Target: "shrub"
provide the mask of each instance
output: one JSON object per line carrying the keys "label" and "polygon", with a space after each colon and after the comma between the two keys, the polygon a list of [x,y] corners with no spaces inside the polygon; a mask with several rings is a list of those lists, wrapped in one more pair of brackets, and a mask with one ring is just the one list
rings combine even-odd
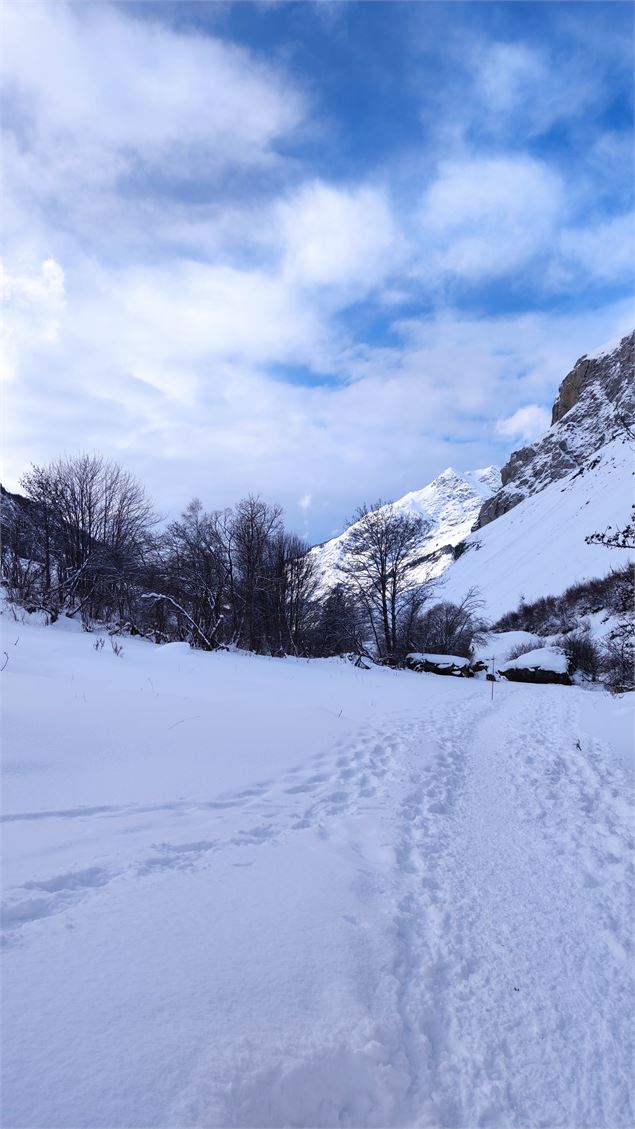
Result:
{"label": "shrub", "polygon": [[566,634],[574,630],[583,616],[603,611],[620,615],[626,613],[632,608],[635,596],[633,570],[629,564],[612,570],[607,575],[571,585],[558,597],[551,595],[542,597],[528,604],[523,599],[516,609],[505,614],[492,626],[492,630],[501,632],[513,630],[524,630],[540,636],[551,635],[559,633]]}
{"label": "shrub", "polygon": [[558,643],[562,648],[568,660],[569,674],[579,672],[595,681],[600,672],[601,664],[601,653],[599,647],[592,638],[588,630],[574,631],[558,639]]}
{"label": "shrub", "polygon": [[480,614],[483,603],[476,588],[470,588],[459,605],[446,600],[435,604],[414,620],[409,633],[408,642],[408,650],[437,654],[450,654],[467,658],[471,656],[475,647],[482,641],[487,627]]}
{"label": "shrub", "polygon": [[611,635],[606,641],[600,656],[600,667],[603,684],[613,693],[620,693],[635,689],[635,647],[633,639],[631,624],[625,621]]}
{"label": "shrub", "polygon": [[506,656],[506,661],[511,661],[536,649],[537,643],[534,641],[529,642],[525,641],[518,644],[512,647]]}

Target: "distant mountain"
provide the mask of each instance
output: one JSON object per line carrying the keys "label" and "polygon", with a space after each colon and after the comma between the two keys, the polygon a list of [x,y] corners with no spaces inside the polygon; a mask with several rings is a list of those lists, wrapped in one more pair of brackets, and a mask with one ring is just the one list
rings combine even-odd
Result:
{"label": "distant mountain", "polygon": [[[501,488],[500,471],[495,465],[486,468],[460,473],[449,467],[424,488],[409,493],[394,503],[394,509],[421,517],[425,524],[423,537],[412,560],[417,579],[423,580],[439,575],[454,559],[454,549],[470,532],[485,500]],[[345,553],[348,539],[354,524],[337,537],[312,550],[311,554],[317,566],[322,589],[329,589],[342,579],[339,567]]]}
{"label": "distant mountain", "polygon": [[20,494],[8,492],[0,483],[0,543],[4,546],[13,545],[20,556],[36,560],[42,560],[42,551],[41,540],[37,530],[38,520],[38,508],[34,502]]}

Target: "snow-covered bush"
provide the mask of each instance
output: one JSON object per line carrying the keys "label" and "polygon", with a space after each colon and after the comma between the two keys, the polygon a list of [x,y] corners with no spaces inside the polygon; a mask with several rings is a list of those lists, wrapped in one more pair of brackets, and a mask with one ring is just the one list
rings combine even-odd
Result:
{"label": "snow-covered bush", "polygon": [[610,635],[606,640],[602,649],[600,665],[602,680],[608,689],[614,693],[635,690],[635,644],[633,638],[632,625],[625,620]]}
{"label": "snow-covered bush", "polygon": [[525,630],[541,636],[566,634],[578,627],[582,617],[602,611],[620,615],[632,609],[635,595],[633,569],[628,564],[611,570],[607,575],[572,585],[559,595],[547,595],[529,603],[522,601],[518,607],[502,616],[492,627],[493,631]]}
{"label": "snow-covered bush", "polygon": [[570,674],[580,673],[595,681],[601,670],[601,650],[593,639],[588,629],[582,629],[560,637],[557,641],[566,655]]}
{"label": "snow-covered bush", "polygon": [[487,627],[480,613],[483,605],[477,589],[471,588],[459,604],[443,601],[432,606],[416,619],[410,634],[410,650],[414,651],[458,656],[468,658],[473,654],[475,646],[482,641]]}
{"label": "snow-covered bush", "polygon": [[533,640],[528,642],[522,642],[517,644],[510,649],[506,656],[506,662],[509,662],[521,656],[529,653],[535,650],[537,641]]}

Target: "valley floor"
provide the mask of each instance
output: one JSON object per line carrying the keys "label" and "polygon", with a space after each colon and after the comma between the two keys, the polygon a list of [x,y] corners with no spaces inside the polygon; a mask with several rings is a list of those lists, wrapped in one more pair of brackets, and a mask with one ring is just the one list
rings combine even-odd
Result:
{"label": "valley floor", "polygon": [[496,684],[493,704],[488,683],[382,670],[360,671],[341,661],[271,660],[125,641],[121,657],[81,632],[14,622],[5,615],[3,853],[3,1125],[8,1127],[365,1126],[627,1127],[633,1126],[633,871],[632,770],[625,744],[629,707],[622,701],[572,688]]}

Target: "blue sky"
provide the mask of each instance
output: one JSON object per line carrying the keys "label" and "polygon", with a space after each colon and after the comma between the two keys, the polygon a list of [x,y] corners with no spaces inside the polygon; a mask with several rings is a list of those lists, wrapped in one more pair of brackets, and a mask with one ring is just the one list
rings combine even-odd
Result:
{"label": "blue sky", "polygon": [[195,493],[211,508],[223,507],[251,490],[285,506],[290,524],[316,541],[338,530],[357,504],[419,488],[450,464],[461,470],[503,461],[510,450],[543,431],[558,382],[578,356],[629,329],[633,320],[632,6],[618,3],[150,3],[5,5],[3,70],[4,292],[7,303],[3,395],[7,485],[14,487],[29,462],[96,448],[138,473],[165,514],[176,514]]}

